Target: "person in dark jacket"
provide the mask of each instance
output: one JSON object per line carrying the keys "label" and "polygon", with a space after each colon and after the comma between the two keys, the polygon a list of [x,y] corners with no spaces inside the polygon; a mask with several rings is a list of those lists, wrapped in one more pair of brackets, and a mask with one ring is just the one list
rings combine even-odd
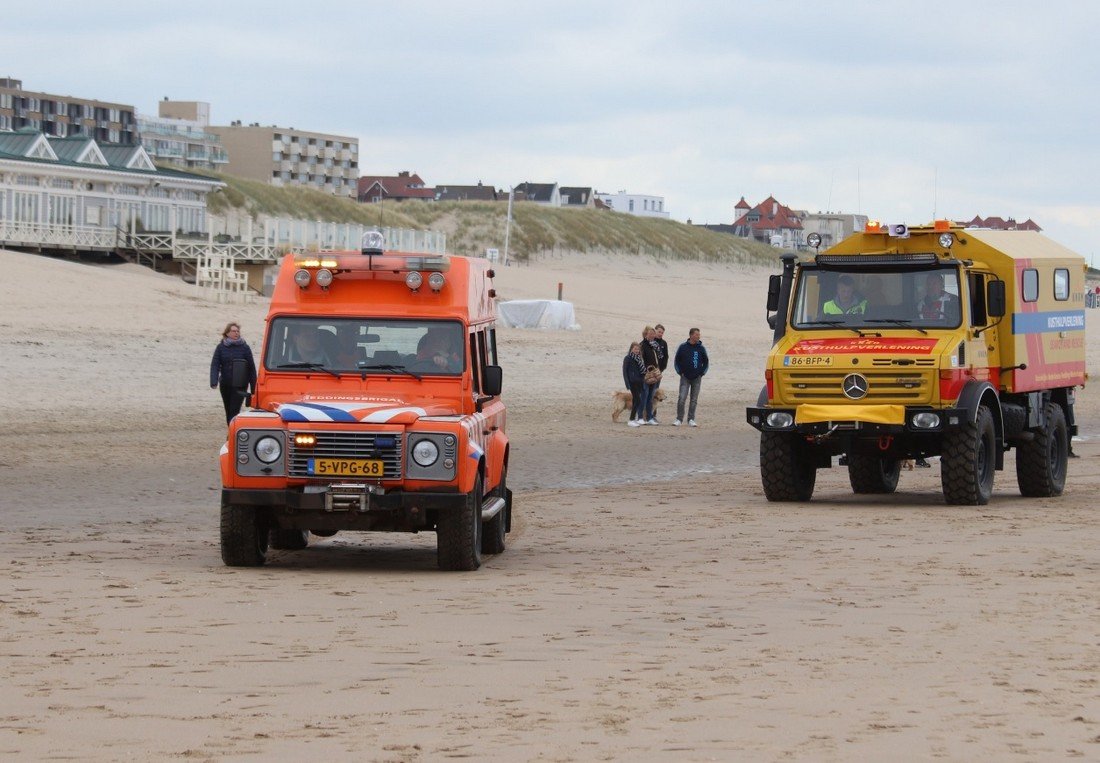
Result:
{"label": "person in dark jacket", "polygon": [[231,321],[222,332],[222,339],[214,351],[210,369],[210,389],[220,388],[228,424],[240,410],[244,399],[244,394],[234,389],[231,385],[233,361],[237,359],[246,360],[248,371],[249,390],[255,390],[257,372],[252,352],[248,344],[241,338],[240,325]]}
{"label": "person in dark jacket", "polygon": [[663,339],[666,327],[659,323],[654,326],[655,332],[654,341],[656,345],[658,364],[659,369],[663,372],[667,368],[670,357],[667,341]]}
{"label": "person in dark jacket", "polygon": [[644,423],[642,419],[643,413],[642,396],[643,392],[645,367],[642,352],[641,343],[633,342],[630,346],[628,353],[623,360],[623,377],[626,387],[630,390],[632,398],[632,406],[628,426],[636,427]]}
{"label": "person in dark jacket", "polygon": [[696,427],[695,414],[702,376],[706,374],[709,367],[709,358],[706,350],[701,341],[700,328],[690,328],[688,340],[681,344],[677,351],[674,362],[674,369],[680,376],[679,394],[677,405],[677,416],[673,423],[674,426],[680,426],[684,418],[684,409],[690,392],[690,404],[688,410],[688,426]]}
{"label": "person in dark jacket", "polygon": [[[650,326],[646,326],[643,331],[643,340],[640,345],[646,370],[652,367],[660,368],[659,347],[656,341],[656,330]],[[644,424],[655,425],[659,423],[655,418],[654,397],[660,380],[652,383],[645,383],[643,389],[643,398]]]}
{"label": "person in dark jacket", "polygon": [[[659,323],[654,326],[655,332],[655,336],[652,342],[656,352],[659,370],[663,373],[666,369],[668,365],[670,357],[667,341],[663,339],[665,327]],[[661,380],[658,380],[655,386],[654,394],[656,397],[656,390],[660,388]],[[654,421],[657,421],[654,409]],[[653,404],[655,409],[656,398]]]}

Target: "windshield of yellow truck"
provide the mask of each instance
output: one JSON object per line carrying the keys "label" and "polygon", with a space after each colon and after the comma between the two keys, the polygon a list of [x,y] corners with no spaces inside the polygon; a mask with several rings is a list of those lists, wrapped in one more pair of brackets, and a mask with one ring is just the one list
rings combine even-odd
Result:
{"label": "windshield of yellow truck", "polygon": [[957,268],[911,269],[842,270],[807,267],[801,270],[792,313],[792,327],[800,329],[827,329],[835,327],[870,329],[898,328],[929,329],[957,328],[961,320],[960,285]]}

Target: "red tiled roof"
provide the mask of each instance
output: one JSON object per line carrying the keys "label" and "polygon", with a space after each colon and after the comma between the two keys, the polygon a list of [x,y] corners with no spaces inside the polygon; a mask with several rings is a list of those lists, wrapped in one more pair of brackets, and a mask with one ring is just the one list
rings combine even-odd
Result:
{"label": "red tiled roof", "polygon": [[769,196],[766,200],[746,212],[734,221],[734,226],[743,226],[747,231],[760,232],[769,230],[792,229],[799,230],[803,228],[800,216],[788,207],[780,203],[773,197]]}
{"label": "red tiled roof", "polygon": [[417,173],[402,172],[395,176],[363,176],[358,179],[358,195],[361,200],[376,183],[382,187],[384,198],[395,199],[434,199],[435,195],[434,189],[424,187],[424,182]]}
{"label": "red tiled roof", "polygon": [[1018,222],[1012,217],[1005,219],[997,216],[993,216],[983,219],[980,215],[976,215],[971,221],[959,223],[966,227],[985,228],[995,230],[1025,230],[1041,232],[1042,228],[1029,218],[1023,222]]}

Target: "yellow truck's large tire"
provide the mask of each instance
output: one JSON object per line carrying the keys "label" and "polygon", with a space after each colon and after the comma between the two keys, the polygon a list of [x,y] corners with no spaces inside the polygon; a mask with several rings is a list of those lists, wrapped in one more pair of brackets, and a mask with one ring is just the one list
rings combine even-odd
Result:
{"label": "yellow truck's large tire", "polygon": [[996,461],[996,437],[992,414],[987,406],[980,406],[974,422],[949,432],[945,435],[941,460],[941,479],[942,489],[947,503],[957,505],[983,505],[988,503],[992,493]]}
{"label": "yellow truck's large tire", "polygon": [[1048,403],[1044,411],[1044,426],[1036,432],[1033,440],[1016,447],[1016,467],[1018,484],[1021,494],[1028,497],[1049,497],[1061,495],[1064,489],[1068,466],[1068,432],[1063,410],[1058,404]]}
{"label": "yellow truck's large tire", "polygon": [[481,559],[482,527],[481,514],[483,499],[482,479],[480,474],[476,477],[473,489],[460,509],[452,509],[441,512],[437,524],[437,562],[440,569],[451,571],[473,571],[480,567]]}
{"label": "yellow truck's large tire", "polygon": [[816,468],[812,463],[804,445],[795,434],[779,432],[762,432],[760,443],[760,464],[762,484],[766,498],[770,501],[779,502],[809,501],[813,494],[816,481]]}
{"label": "yellow truck's large tire", "polygon": [[854,492],[858,494],[889,494],[895,492],[899,481],[901,462],[896,459],[882,458],[874,455],[850,454],[848,460],[848,470],[850,483]]}
{"label": "yellow truck's large tire", "polygon": [[256,507],[225,504],[221,505],[220,529],[221,556],[226,566],[262,566],[266,560],[269,541],[269,530],[266,513]]}

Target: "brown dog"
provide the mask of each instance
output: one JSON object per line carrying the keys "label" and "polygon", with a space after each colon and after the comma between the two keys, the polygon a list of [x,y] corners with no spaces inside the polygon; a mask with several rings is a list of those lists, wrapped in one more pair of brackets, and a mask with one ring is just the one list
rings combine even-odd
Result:
{"label": "brown dog", "polygon": [[[613,405],[611,417],[613,422],[618,422],[620,414],[631,409],[632,405],[632,396],[630,392],[626,391],[613,392]],[[656,408],[656,404],[664,400],[665,395],[663,390],[657,389],[654,396],[654,411]]]}

